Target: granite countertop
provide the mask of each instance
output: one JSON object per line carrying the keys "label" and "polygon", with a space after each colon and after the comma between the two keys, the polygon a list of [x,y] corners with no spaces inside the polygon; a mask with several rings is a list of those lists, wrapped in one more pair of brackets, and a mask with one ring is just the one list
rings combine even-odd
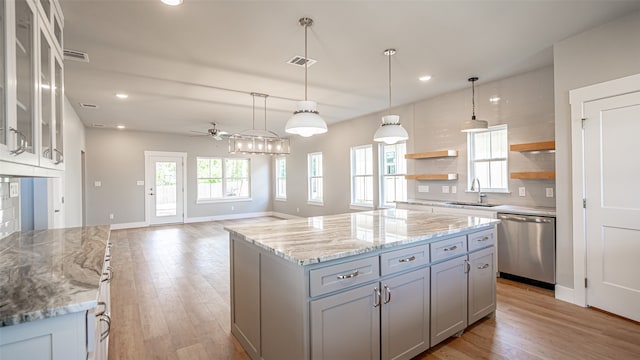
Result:
{"label": "granite countertop", "polygon": [[406,201],[395,201],[399,203],[418,205],[435,206],[455,208],[462,208],[467,209],[482,210],[500,213],[506,213],[528,215],[548,216],[555,217],[556,215],[556,211],[555,207],[541,207],[531,206],[509,205],[497,205],[488,207],[484,206],[478,206],[470,205],[450,204],[446,201],[415,199],[410,199]]}
{"label": "granite countertop", "polygon": [[18,232],[0,240],[0,327],[22,323],[90,309],[97,305],[97,296],[100,283],[105,252],[109,238],[110,226],[93,226],[74,228]]}
{"label": "granite countertop", "polygon": [[231,226],[224,228],[231,233],[243,236],[245,240],[288,260],[303,266],[360,254],[404,244],[427,240],[436,240],[441,237],[475,229],[488,228],[499,222],[499,220],[472,216],[438,215],[416,210],[388,209],[335,215],[285,220],[247,225]]}

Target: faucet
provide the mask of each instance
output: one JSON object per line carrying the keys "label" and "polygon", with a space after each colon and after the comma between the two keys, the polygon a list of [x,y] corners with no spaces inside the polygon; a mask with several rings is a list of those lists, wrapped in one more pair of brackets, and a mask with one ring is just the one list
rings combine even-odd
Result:
{"label": "faucet", "polygon": [[486,198],[486,194],[482,193],[481,191],[481,187],[479,179],[477,177],[473,179],[470,189],[470,191],[474,191],[475,189],[475,185],[477,182],[478,201],[478,203],[483,203],[483,198]]}

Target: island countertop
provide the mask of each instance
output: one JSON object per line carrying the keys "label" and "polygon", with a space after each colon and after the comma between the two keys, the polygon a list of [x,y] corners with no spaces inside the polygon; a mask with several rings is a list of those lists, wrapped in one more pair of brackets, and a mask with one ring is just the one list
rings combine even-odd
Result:
{"label": "island countertop", "polygon": [[414,210],[386,209],[380,210],[285,220],[253,224],[249,225],[229,226],[225,228],[228,232],[241,236],[245,240],[290,261],[303,266],[355,255],[415,242],[433,239],[438,240],[445,236],[475,229],[488,228],[498,223],[500,220],[470,216],[442,215]]}
{"label": "island countertop", "polygon": [[97,296],[102,274],[102,268],[110,230],[109,226],[94,226],[62,229],[18,232],[0,240],[0,327],[12,325],[90,309],[97,305]]}

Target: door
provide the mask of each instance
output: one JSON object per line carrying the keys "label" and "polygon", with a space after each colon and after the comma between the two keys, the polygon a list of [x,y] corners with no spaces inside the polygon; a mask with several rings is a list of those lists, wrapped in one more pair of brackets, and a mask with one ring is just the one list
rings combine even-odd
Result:
{"label": "door", "polygon": [[424,268],[404,274],[383,281],[381,316],[382,359],[410,359],[429,348],[430,338],[429,332],[430,306],[430,268]]}
{"label": "door", "polygon": [[432,347],[453,335],[465,329],[467,325],[467,274],[466,270],[467,266],[466,256],[461,256],[432,266],[431,271],[431,344]]}
{"label": "door", "polygon": [[640,163],[634,154],[640,131],[640,91],[588,102],[583,105],[586,119],[584,126],[584,161],[586,206],[587,298],[587,304],[640,322],[640,263],[637,258],[640,253],[640,191],[637,186],[640,178]]}
{"label": "door", "polygon": [[378,283],[360,287],[311,302],[311,360],[332,359],[367,360],[380,358],[380,302]]}
{"label": "door", "polygon": [[495,261],[495,247],[489,247],[469,254],[468,292],[468,325],[472,324],[496,310],[496,284]]}
{"label": "door", "polygon": [[156,153],[152,155],[147,154],[146,185],[146,196],[148,207],[148,221],[150,225],[174,223],[184,223],[183,201],[184,197],[183,174],[183,167],[185,155],[177,155]]}

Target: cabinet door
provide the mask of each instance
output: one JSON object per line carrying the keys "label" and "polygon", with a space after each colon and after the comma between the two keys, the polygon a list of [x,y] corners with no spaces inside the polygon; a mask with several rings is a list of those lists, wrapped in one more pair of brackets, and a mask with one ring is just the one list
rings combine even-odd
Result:
{"label": "cabinet door", "polygon": [[352,290],[346,291],[324,298],[312,301],[310,306],[311,310],[311,358],[315,360],[328,359],[370,360],[380,358],[380,300],[378,283],[359,287]]}
{"label": "cabinet door", "polygon": [[45,27],[40,26],[40,76],[39,80],[40,100],[40,156],[48,161],[42,162],[41,165],[50,165],[54,155],[53,146],[54,107],[53,94],[53,55],[51,42]]}
{"label": "cabinet door", "polygon": [[469,257],[470,268],[469,273],[469,316],[468,323],[471,324],[488,315],[494,312],[496,308],[496,286],[495,259],[495,248],[491,247],[470,254]]}
{"label": "cabinet door", "polygon": [[381,310],[382,359],[410,359],[429,348],[430,337],[429,333],[430,305],[429,291],[430,287],[430,275],[429,268],[424,268],[388,279],[382,282],[382,294],[383,304]]}
{"label": "cabinet door", "polygon": [[439,264],[433,265],[431,271],[431,346],[435,345],[462,330],[467,326],[467,267],[466,256],[461,256]]}

